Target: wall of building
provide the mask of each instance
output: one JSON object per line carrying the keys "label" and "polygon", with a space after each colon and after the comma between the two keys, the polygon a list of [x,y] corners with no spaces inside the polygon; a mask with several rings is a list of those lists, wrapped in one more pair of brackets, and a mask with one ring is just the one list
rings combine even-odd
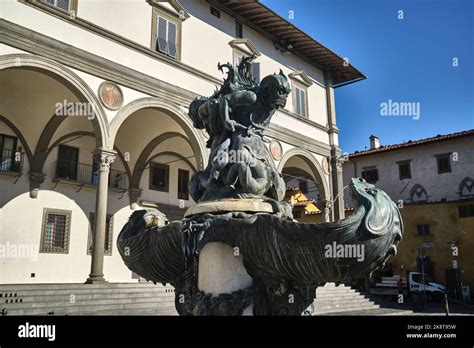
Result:
{"label": "wall of building", "polygon": [[[474,136],[447,141],[407,148],[401,150],[351,158],[343,164],[344,184],[347,185],[352,177],[360,177],[363,167],[376,166],[378,170],[379,180],[374,184],[383,190],[395,201],[402,200],[406,202],[412,202],[410,191],[417,183],[426,189],[428,196],[428,201],[451,200],[459,199],[458,189],[461,182],[467,176],[474,177]],[[457,155],[451,157],[451,172],[438,174],[436,154],[452,153]],[[403,161],[411,159],[411,179],[400,179],[397,161]],[[346,205],[351,206],[351,200],[346,189],[345,196]]]}
{"label": "wall of building", "polygon": [[[422,243],[433,243],[433,248],[424,248],[424,254],[430,257],[433,264],[434,276],[435,281],[446,284],[445,269],[452,267],[454,259],[458,260],[462,282],[474,289],[474,261],[471,256],[474,245],[474,217],[459,218],[458,205],[474,204],[474,200],[458,202],[407,205],[401,211],[404,224],[404,233],[399,245],[397,255],[391,258],[388,262],[393,263],[395,273],[404,277],[407,271],[417,271],[416,261],[419,254],[419,249]],[[428,224],[430,229],[430,236],[417,236],[417,224]],[[449,241],[455,241],[458,247],[459,257],[454,257],[450,247]]]}
{"label": "wall of building", "polygon": [[[24,157],[22,174],[18,179],[0,172],[0,245],[32,245],[39,248],[44,208],[70,210],[71,214],[71,227],[68,254],[39,253],[34,261],[28,258],[8,257],[0,258],[0,283],[84,282],[90,271],[91,256],[87,254],[87,240],[91,229],[89,215],[95,211],[96,189],[94,185],[81,186],[76,183],[54,182],[57,154],[57,148],[52,148],[43,167],[46,177],[37,198],[30,198],[29,161]],[[209,7],[205,2],[187,1],[181,2],[192,17],[183,22],[182,61],[192,67],[185,69],[127,47],[29,5],[13,0],[5,0],[2,4],[4,18],[23,27],[100,57],[106,65],[113,62],[168,83],[176,94],[185,94],[190,91],[199,95],[210,95],[214,90],[217,78],[223,78],[216,68],[217,62],[232,61],[233,48],[228,44],[234,37],[235,21],[221,11],[221,19],[217,22],[209,12]],[[137,164],[138,156],[149,141],[164,132],[173,132],[186,135],[186,131],[174,119],[158,109],[153,103],[161,103],[173,109],[175,116],[189,124],[186,114],[187,103],[178,104],[120,84],[124,99],[122,111],[109,110],[97,103],[104,116],[103,125],[83,118],[68,118],[55,130],[49,144],[70,133],[78,131],[91,132],[95,136],[83,136],[61,142],[79,148],[79,163],[92,164],[92,152],[102,143],[117,147],[121,152],[130,154],[128,165],[132,171]],[[313,82],[308,90],[309,106],[309,118],[304,120],[294,115],[291,94],[285,109],[274,116],[273,123],[282,129],[295,132],[286,134],[288,142],[281,141],[284,155],[296,149],[301,140],[287,134],[299,134],[318,141],[325,151],[300,149],[305,157],[317,164],[315,170],[304,167],[326,187],[326,195],[330,194],[329,177],[320,169],[328,154],[326,91],[321,71],[291,55],[283,55],[274,49],[272,43],[244,26],[244,36],[249,38],[262,54],[258,59],[261,64],[261,76],[283,70],[287,76],[294,70],[304,70]],[[0,93],[8,102],[0,103],[0,114],[15,124],[34,153],[42,132],[53,115],[55,103],[64,100],[75,102],[84,97],[59,76],[40,68],[30,69],[21,65],[0,72]],[[145,47],[150,47],[152,7],[146,2],[139,0],[120,2],[111,7],[109,2],[79,0],[77,16]],[[132,212],[128,193],[108,190],[107,214],[113,215],[113,248],[111,256],[104,256],[104,277],[111,282],[132,281],[131,273],[124,265],[116,248],[117,235]],[[164,193],[149,189],[149,169],[144,167],[139,186],[143,191],[139,200],[153,202],[166,208],[178,206],[177,189],[177,170],[181,168],[194,172],[190,165],[171,156],[160,156],[158,162],[170,163],[170,193]],[[62,61],[55,61],[63,69],[76,77],[95,98],[99,86],[105,79],[99,73],[64,65]],[[195,168],[199,168],[198,158],[193,158],[193,150],[199,152],[203,149],[192,148],[178,137],[163,143],[152,151],[150,157],[164,151],[174,151],[189,159]],[[130,114],[118,128],[114,128],[124,108],[145,98],[150,101],[141,104],[143,109]],[[22,53],[33,60],[37,57],[12,46],[0,45],[1,55]],[[117,156],[111,170],[125,171],[126,165]],[[13,135],[13,131],[0,121],[0,133]],[[201,147],[206,139],[200,132],[193,130]],[[273,161],[276,168],[287,159]],[[190,199],[184,202],[186,207],[195,203]],[[207,153],[205,149],[202,153],[205,166]],[[109,138],[100,140],[101,131]],[[46,68],[50,63],[41,62]]]}
{"label": "wall of building", "polygon": [[[84,30],[48,14],[14,0],[6,0],[3,5],[6,20],[21,24],[26,27],[133,69],[181,87],[200,95],[210,95],[215,87],[214,81],[207,81],[192,74],[174,68],[168,64],[127,48],[121,45]],[[224,76],[217,69],[217,63],[232,62],[233,49],[228,43],[235,38],[235,20],[222,11],[220,20],[210,14],[209,3],[193,1],[182,1],[183,6],[191,16],[182,23],[182,62],[198,70],[220,79]],[[152,6],[141,0],[126,1],[112,7],[110,3],[87,0],[79,0],[76,16],[148,48],[151,44],[151,34]],[[294,71],[303,70],[314,83],[308,89],[309,119],[323,126],[327,124],[326,94],[323,76],[321,71],[293,55],[285,55],[277,51],[269,40],[250,29],[244,26],[244,36],[250,40],[262,54],[257,60],[261,65],[261,77],[277,72],[281,69],[287,75]],[[327,142],[328,136],[296,120],[282,116],[281,122],[285,127],[300,132],[308,133],[319,140]],[[293,112],[292,98],[290,95],[286,109]],[[103,15],[112,11],[114,15]]]}

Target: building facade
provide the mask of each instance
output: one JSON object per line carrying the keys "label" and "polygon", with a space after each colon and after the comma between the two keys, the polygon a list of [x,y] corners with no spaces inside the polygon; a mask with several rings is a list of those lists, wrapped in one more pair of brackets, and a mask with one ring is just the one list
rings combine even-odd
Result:
{"label": "building facade", "polygon": [[[199,95],[210,96],[223,79],[216,63],[237,62],[244,56],[255,56],[252,71],[257,79],[280,70],[290,79],[292,91],[286,107],[276,113],[268,130],[268,161],[288,178],[303,177],[317,184],[318,198],[330,203],[343,186],[333,89],[366,77],[351,65],[257,1],[136,0],[123,2],[84,0],[7,0],[2,2],[2,17],[0,21],[0,148],[2,157],[0,172],[0,283],[99,282],[106,281],[121,282],[137,281],[125,266],[116,250],[115,239],[133,210],[154,207],[166,213],[170,220],[180,218],[186,208],[194,204],[188,193],[187,185],[192,174],[207,165],[206,133],[194,128],[187,114],[189,103]],[[343,218],[343,201],[340,197],[332,206],[328,219]]]}
{"label": "building facade", "polygon": [[[381,147],[379,139],[375,136],[370,136],[370,149],[350,154],[343,165],[345,185],[349,183],[351,177],[362,177],[388,193],[392,200],[398,204],[404,223],[404,235],[398,247],[398,254],[391,258],[388,265],[394,273],[404,277],[408,271],[423,271],[437,281],[453,287],[453,278],[474,289],[474,262],[470,256],[474,246],[474,129],[460,132]],[[346,206],[352,206],[350,199],[346,192]]]}

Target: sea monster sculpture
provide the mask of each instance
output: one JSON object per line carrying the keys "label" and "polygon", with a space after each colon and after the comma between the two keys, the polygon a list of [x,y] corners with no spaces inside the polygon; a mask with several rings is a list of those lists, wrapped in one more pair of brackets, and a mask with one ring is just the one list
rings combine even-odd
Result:
{"label": "sea monster sculpture", "polygon": [[[191,178],[190,191],[194,200],[199,203],[188,211],[184,219],[169,223],[164,215],[156,210],[135,211],[118,236],[118,248],[127,267],[147,280],[162,283],[170,283],[176,290],[176,309],[180,315],[241,315],[250,307],[254,315],[300,315],[314,301],[316,288],[328,282],[342,282],[362,277],[383,266],[387,259],[397,251],[396,247],[402,236],[403,225],[399,210],[386,193],[361,179],[352,179],[350,186],[351,193],[358,206],[353,215],[341,221],[326,223],[300,223],[292,218],[291,207],[282,200],[285,187],[283,179],[267,162],[264,155],[265,141],[263,131],[278,108],[284,106],[290,89],[286,76],[282,72],[265,77],[260,84],[249,74],[252,57],[243,60],[236,69],[229,64],[218,66],[229,68],[228,76],[222,87],[209,98],[198,98],[191,103],[189,113],[196,128],[206,129],[209,134],[210,159],[208,167]],[[243,258],[243,264],[252,281],[251,286],[229,293],[211,295],[198,288],[198,269],[200,253],[208,243],[221,243],[238,249]],[[364,251],[362,258],[350,258],[327,254],[328,246],[358,248]],[[272,210],[250,211],[241,208],[248,202],[258,206],[270,206]],[[230,160],[229,154],[236,150],[244,154],[237,161]]]}

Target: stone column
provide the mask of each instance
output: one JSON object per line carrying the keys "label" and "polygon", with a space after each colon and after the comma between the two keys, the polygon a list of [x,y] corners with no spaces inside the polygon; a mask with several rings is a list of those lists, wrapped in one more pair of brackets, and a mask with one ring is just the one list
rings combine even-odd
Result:
{"label": "stone column", "polygon": [[98,171],[99,175],[97,187],[94,225],[93,229],[92,248],[91,271],[89,277],[86,281],[87,284],[100,283],[106,282],[104,278],[103,269],[106,222],[107,203],[108,191],[108,180],[111,163],[114,161],[116,153],[112,151],[103,149],[96,149],[93,153],[95,163],[98,165]]}
{"label": "stone column", "polygon": [[343,158],[341,157],[339,148],[335,147],[331,149],[331,170],[333,190],[333,203],[334,219],[335,221],[340,220],[345,218],[344,205],[344,194],[342,191],[344,187],[343,181],[342,168]]}
{"label": "stone column", "polygon": [[331,214],[330,214],[332,206],[332,202],[329,200],[323,200],[318,202],[317,207],[321,210],[323,218],[323,222],[329,222],[333,219],[331,219]]}
{"label": "stone column", "polygon": [[335,105],[334,90],[332,86],[332,78],[326,71],[324,75],[325,81],[327,113],[329,143],[331,149],[330,160],[331,172],[332,194],[333,208],[332,206],[334,220],[344,219],[344,199],[342,191],[343,187],[343,183],[341,153],[338,143],[338,136],[339,130],[336,124],[336,116]]}

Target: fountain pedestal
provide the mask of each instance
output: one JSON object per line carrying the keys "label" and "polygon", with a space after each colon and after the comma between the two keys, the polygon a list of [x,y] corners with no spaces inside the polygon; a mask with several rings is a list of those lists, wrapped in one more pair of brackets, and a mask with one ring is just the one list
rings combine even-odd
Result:
{"label": "fountain pedestal", "polygon": [[[228,69],[228,75],[220,89],[208,98],[197,98],[189,105],[189,115],[195,128],[206,130],[209,135],[207,145],[210,149],[208,166],[192,175],[188,191],[197,205],[188,209],[183,220],[169,223],[158,211],[135,211],[119,235],[117,243],[118,249],[127,267],[147,280],[174,285],[176,292],[176,308],[180,315],[301,315],[314,300],[316,288],[328,282],[341,282],[361,277],[384,265],[387,259],[396,252],[396,246],[401,238],[402,224],[398,208],[385,193],[362,179],[353,179],[350,186],[359,207],[349,218],[332,223],[299,223],[292,219],[292,208],[283,201],[286,189],[284,179],[269,162],[266,149],[268,141],[263,133],[278,108],[284,107],[290,90],[288,79],[282,72],[264,77],[260,83],[250,75],[252,58],[243,58],[238,67],[225,64],[218,67]],[[327,247],[336,245],[344,250],[365,250],[364,255],[335,257],[326,251]]]}

